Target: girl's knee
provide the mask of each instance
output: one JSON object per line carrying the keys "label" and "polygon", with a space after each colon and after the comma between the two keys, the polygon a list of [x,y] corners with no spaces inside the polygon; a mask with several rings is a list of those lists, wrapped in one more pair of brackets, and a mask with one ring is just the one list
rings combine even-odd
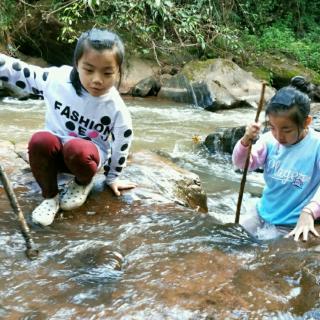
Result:
{"label": "girl's knee", "polygon": [[99,154],[97,149],[95,145],[91,142],[86,140],[80,139],[72,139],[65,144],[63,150],[64,158],[66,163],[74,162],[84,164],[92,164],[92,162],[96,164],[97,166],[99,163]]}
{"label": "girl's knee", "polygon": [[51,133],[46,131],[40,131],[42,132],[37,132],[33,134],[28,144],[29,153],[31,150],[31,152],[35,150],[45,152],[49,152],[53,150],[59,150],[61,146],[61,143],[58,137]]}

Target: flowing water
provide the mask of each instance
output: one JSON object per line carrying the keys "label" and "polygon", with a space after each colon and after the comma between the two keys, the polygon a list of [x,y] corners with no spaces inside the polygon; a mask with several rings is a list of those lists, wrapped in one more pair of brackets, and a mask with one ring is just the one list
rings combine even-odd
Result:
{"label": "flowing water", "polygon": [[[123,197],[114,202],[112,210],[106,205],[106,212],[97,212],[97,203],[102,196],[111,197],[107,191],[95,194],[80,212],[59,217],[52,226],[45,228],[32,226],[32,236],[40,251],[39,257],[31,262],[24,256],[24,242],[19,231],[17,220],[9,205],[4,192],[0,190],[0,248],[0,319],[204,319],[320,319],[320,277],[319,242],[314,239],[307,243],[296,243],[290,239],[274,238],[274,231],[271,227],[261,231],[256,238],[251,237],[239,226],[233,223],[241,175],[234,172],[229,155],[211,155],[191,138],[197,136],[203,139],[218,128],[242,125],[253,119],[255,111],[248,109],[224,111],[213,113],[188,105],[161,102],[153,99],[131,99],[126,102],[133,116],[135,137],[132,149],[133,154],[145,149],[160,152],[181,167],[199,175],[208,197],[209,214],[199,214],[193,210],[167,203],[142,204],[133,200],[128,201]],[[0,140],[9,140],[15,142],[27,142],[32,132],[42,127],[45,105],[40,101],[20,101],[5,98],[0,104]],[[251,172],[248,176],[241,215],[246,213],[260,195],[263,185],[261,174]],[[41,197],[22,189],[19,199],[23,211],[28,215]],[[148,172],[148,165],[143,169]]]}

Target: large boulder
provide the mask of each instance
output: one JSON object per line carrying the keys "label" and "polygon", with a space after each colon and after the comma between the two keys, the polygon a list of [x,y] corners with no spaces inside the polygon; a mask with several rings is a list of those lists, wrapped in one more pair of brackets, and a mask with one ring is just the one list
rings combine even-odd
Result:
{"label": "large boulder", "polygon": [[239,126],[241,127],[227,128],[219,128],[216,132],[209,134],[206,138],[204,142],[204,144],[211,154],[212,153],[227,153],[232,154],[235,145],[240,138],[244,135],[245,131],[245,126]]}
{"label": "large boulder", "polygon": [[172,77],[165,79],[163,84],[157,96],[164,99],[172,100],[178,102],[190,104],[203,107],[208,108],[213,105],[214,101],[206,83],[200,82],[190,82],[188,78],[184,74],[180,73]]}
{"label": "large boulder", "polygon": [[[143,204],[146,207],[155,205],[180,206],[193,209],[197,212],[207,213],[208,211],[206,194],[203,189],[199,178],[197,175],[179,167],[170,161],[152,152],[145,151],[136,153],[130,157],[129,164],[124,173],[122,179],[138,182],[138,187],[134,189],[124,192],[123,197],[124,201],[122,206],[125,206],[126,202]],[[10,142],[4,141],[0,141],[0,161],[15,189],[22,191],[28,191],[34,194],[35,198],[40,198],[40,190],[31,173],[28,162],[26,150],[26,146],[22,144],[15,145]],[[107,200],[110,213],[119,209],[119,202],[108,189],[104,183],[105,179],[102,172],[97,174],[95,181],[95,186],[92,193],[93,204],[92,209],[97,212],[104,212]],[[59,175],[59,184],[61,188],[72,177],[69,175]],[[105,193],[100,197],[96,196],[100,193]],[[36,199],[36,203],[41,199]]]}
{"label": "large boulder", "polygon": [[155,77],[151,76],[138,82],[132,89],[132,96],[138,97],[155,96],[156,96],[159,91],[161,86],[159,81],[158,81]]}
{"label": "large boulder", "polygon": [[[17,145],[9,141],[0,140],[0,162],[2,166],[11,179],[14,179],[15,181],[19,181],[20,177],[24,174],[25,170],[29,167],[28,163],[27,163],[24,155],[26,154],[26,146],[22,145]],[[24,156],[19,152],[23,149]]]}
{"label": "large boulder", "polygon": [[311,82],[315,84],[320,84],[320,74],[313,70],[307,68],[295,60],[292,59],[287,56],[277,53],[276,55],[272,55],[267,53],[264,53],[256,57],[256,58],[253,62],[248,65],[244,67],[247,71],[252,73],[257,79],[264,80],[272,83],[274,87],[278,89],[282,87],[290,84],[290,80],[295,76],[300,75],[306,78]]}
{"label": "large boulder", "polygon": [[[226,109],[238,107],[257,107],[260,99],[262,85],[260,81],[256,79],[249,73],[245,71],[230,60],[222,59],[212,59],[205,61],[193,61],[185,65],[180,74],[177,75],[165,82],[158,95],[159,97],[192,104],[197,105],[211,111],[215,111],[221,109]],[[270,87],[266,87],[265,100],[270,99],[276,90]]]}
{"label": "large boulder", "polygon": [[120,89],[121,94],[131,94],[132,90],[136,84],[145,79],[149,77],[153,77],[159,73],[159,67],[156,63],[149,60],[143,59],[136,57],[131,57],[127,58],[126,64],[124,69],[124,73],[121,84]]}
{"label": "large boulder", "polygon": [[144,152],[135,153],[132,157],[132,163],[126,168],[124,176],[131,180],[136,180],[139,176],[139,188],[133,191],[135,195],[142,199],[146,199],[146,194],[151,201],[153,197],[154,200],[163,198],[165,202],[172,201],[180,205],[194,209],[199,212],[208,213],[207,200],[207,196],[203,189],[199,176],[174,164],[171,160],[149,151],[142,151]]}

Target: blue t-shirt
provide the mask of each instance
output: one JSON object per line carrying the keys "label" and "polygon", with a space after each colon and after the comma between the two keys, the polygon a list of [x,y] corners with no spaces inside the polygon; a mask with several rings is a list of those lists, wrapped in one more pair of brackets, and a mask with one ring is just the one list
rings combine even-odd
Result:
{"label": "blue t-shirt", "polygon": [[320,133],[319,133],[310,128],[308,133],[301,141],[296,144],[288,146],[280,145],[270,132],[262,135],[258,144],[264,143],[267,149],[267,152],[264,164],[264,178],[266,184],[261,198],[257,205],[257,209],[261,217],[266,221],[272,224],[279,225],[295,225],[300,215],[301,211],[311,200],[315,196],[320,184]]}

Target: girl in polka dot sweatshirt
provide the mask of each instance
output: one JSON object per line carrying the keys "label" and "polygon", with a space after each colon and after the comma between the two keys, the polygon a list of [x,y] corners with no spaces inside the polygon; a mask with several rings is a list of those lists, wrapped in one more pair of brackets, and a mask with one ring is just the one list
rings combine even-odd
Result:
{"label": "girl in polka dot sweatshirt", "polygon": [[[32,213],[33,222],[43,225],[50,225],[59,209],[70,210],[77,208],[84,203],[93,185],[93,176],[103,167],[107,183],[116,195],[120,195],[120,190],[134,188],[136,184],[121,182],[118,178],[125,165],[132,138],[132,123],[130,114],[115,86],[121,82],[122,68],[124,56],[124,47],[120,38],[115,34],[107,30],[97,29],[91,29],[80,36],[75,49],[73,67],[69,66],[43,68],[27,64],[19,60],[0,54],[0,79],[11,83],[30,93],[37,95],[45,101],[47,108],[45,119],[45,129],[34,134],[28,144],[30,166],[34,176],[41,188],[44,200]],[[73,174],[74,178],[63,192],[59,194],[57,176],[59,172],[65,172]]]}

